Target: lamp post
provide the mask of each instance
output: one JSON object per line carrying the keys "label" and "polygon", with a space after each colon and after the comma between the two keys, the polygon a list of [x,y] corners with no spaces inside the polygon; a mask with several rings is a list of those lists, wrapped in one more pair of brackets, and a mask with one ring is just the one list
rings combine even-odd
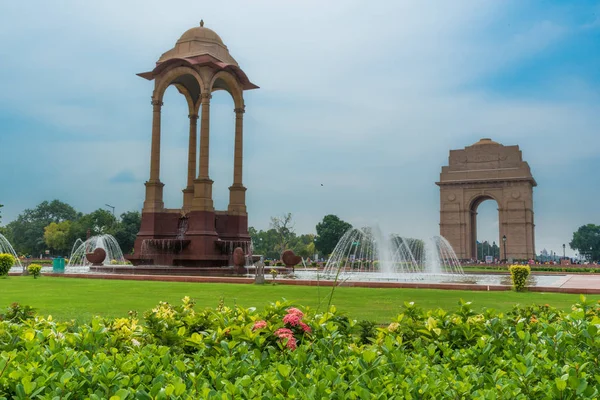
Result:
{"label": "lamp post", "polygon": [[506,235],[503,235],[502,239],[503,243],[504,251],[504,259],[506,263],[507,260],[506,246],[506,242],[507,238]]}
{"label": "lamp post", "polygon": [[566,245],[564,244],[562,245],[563,249],[563,259],[566,259],[566,252],[565,248],[566,250]]}
{"label": "lamp post", "polygon": [[115,207],[111,205],[107,204],[105,204],[105,206],[112,209],[112,212],[114,218],[115,212]]}

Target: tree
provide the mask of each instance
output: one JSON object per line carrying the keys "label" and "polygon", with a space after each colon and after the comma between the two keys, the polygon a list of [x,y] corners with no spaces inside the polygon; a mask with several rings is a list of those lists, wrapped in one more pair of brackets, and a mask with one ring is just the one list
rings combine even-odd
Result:
{"label": "tree", "polygon": [[338,216],[329,214],[325,216],[321,222],[317,224],[316,228],[317,234],[315,246],[318,252],[324,255],[328,255],[332,253],[335,247],[345,232],[352,228],[352,225],[340,219]]}
{"label": "tree", "polygon": [[114,215],[110,212],[103,209],[98,209],[83,216],[73,223],[70,241],[73,242],[78,238],[84,240],[87,238],[87,231],[90,230],[90,236],[94,236],[104,234],[112,234],[116,228],[117,221]]}
{"label": "tree", "polygon": [[596,260],[600,260],[600,225],[590,224],[579,227],[577,231],[573,233],[573,239],[569,244],[570,248],[578,251],[582,256],[586,256],[591,261]]}
{"label": "tree", "polygon": [[314,256],[315,252],[315,246],[314,242],[315,234],[303,234],[295,238],[290,245],[295,254],[300,256],[303,258],[310,258]]}
{"label": "tree", "polygon": [[261,230],[259,231],[250,226],[249,231],[253,244],[253,253],[258,255],[262,255],[268,259],[275,259],[279,258],[281,254],[278,249],[279,249],[278,240],[278,235],[275,229],[270,229],[266,231]]}
{"label": "tree", "polygon": [[141,213],[137,211],[131,211],[122,214],[116,228],[113,233],[113,235],[119,244],[124,254],[127,254],[133,251],[134,243],[137,235],[140,229],[141,221]]}
{"label": "tree", "polygon": [[[1,210],[0,211],[0,224],[2,220]],[[4,205],[0,204],[0,208],[4,207]]]}
{"label": "tree", "polygon": [[70,238],[71,222],[67,220],[58,223],[54,222],[50,223],[44,230],[44,240],[48,247],[64,254],[67,254],[70,249],[71,245],[69,241]]}
{"label": "tree", "polygon": [[27,254],[42,254],[47,247],[44,238],[44,228],[53,222],[59,223],[68,220],[72,221],[77,219],[81,215],[71,206],[58,200],[54,200],[50,202],[46,201],[41,203],[34,209],[27,209],[13,221],[7,225],[6,229],[13,246],[18,253]]}
{"label": "tree", "polygon": [[277,235],[277,247],[276,249],[280,256],[288,247],[290,243],[295,236],[291,213],[287,213],[279,217],[271,217],[271,228],[274,229]]}

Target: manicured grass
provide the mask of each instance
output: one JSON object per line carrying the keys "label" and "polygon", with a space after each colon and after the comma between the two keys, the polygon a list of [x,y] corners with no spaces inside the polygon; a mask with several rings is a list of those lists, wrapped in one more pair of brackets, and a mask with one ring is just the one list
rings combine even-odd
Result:
{"label": "manicured grass", "polygon": [[[307,287],[301,286],[195,283],[85,279],[43,277],[36,280],[31,277],[11,277],[0,280],[0,309],[5,309],[9,304],[16,302],[36,308],[41,315],[49,315],[62,320],[74,319],[84,322],[94,315],[109,317],[125,317],[130,310],[135,310],[142,314],[162,301],[177,303],[186,295],[196,299],[198,308],[216,307],[222,297],[226,305],[236,305],[261,308],[267,304],[284,298],[300,305],[323,309],[327,306],[327,297],[332,289],[328,287]],[[579,295],[550,293],[483,292],[416,289],[381,289],[337,287],[332,302],[340,311],[357,320],[365,319],[383,323],[397,315],[400,306],[406,301],[413,301],[424,309],[441,308],[449,310],[456,308],[460,298],[472,302],[476,309],[491,308],[501,311],[508,311],[516,304],[547,304],[567,311],[579,299]],[[589,295],[588,299],[599,300],[600,295]]]}

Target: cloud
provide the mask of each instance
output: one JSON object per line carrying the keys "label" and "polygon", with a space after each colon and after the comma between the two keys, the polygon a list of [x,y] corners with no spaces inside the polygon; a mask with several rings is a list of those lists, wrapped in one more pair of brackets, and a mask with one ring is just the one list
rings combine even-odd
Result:
{"label": "cloud", "polygon": [[124,170],[111,177],[109,181],[111,183],[125,184],[132,183],[139,183],[140,181],[141,180],[137,179],[132,171]]}
{"label": "cloud", "polygon": [[[171,48],[179,36],[201,19],[221,36],[246,73],[261,89],[246,93],[244,178],[251,224],[265,229],[270,216],[292,211],[297,217],[297,231],[308,232],[328,212],[360,225],[378,220],[384,229],[412,236],[429,236],[438,230],[439,189],[434,185],[451,149],[464,147],[485,136],[506,144],[519,144],[540,185],[535,191],[538,247],[553,247],[577,228],[576,224],[596,211],[590,203],[581,208],[576,197],[561,194],[555,175],[575,170],[582,159],[597,162],[600,91],[592,66],[598,65],[589,28],[593,7],[569,5],[539,7],[529,2],[482,0],[440,3],[433,8],[419,1],[381,1],[376,8],[355,0],[325,2],[312,0],[302,2],[236,1],[227,4],[186,1],[179,5],[186,13],[172,13],[172,5],[159,0],[131,1],[36,3],[5,2],[0,7],[0,34],[13,38],[0,48],[4,74],[0,75],[0,120],[7,115],[18,121],[0,131],[0,148],[18,149],[0,158],[0,171],[18,166],[18,174],[0,177],[0,184],[15,189],[2,194],[4,222],[52,195],[60,195],[82,211],[90,211],[108,202],[122,209],[140,209],[149,168],[151,109],[149,98],[154,85],[133,74],[151,69],[161,53]],[[169,89],[163,110],[161,177],[165,184],[165,202],[170,208],[179,206],[187,177],[187,112],[182,97]],[[216,206],[226,208],[233,167],[233,104],[225,94],[215,94],[211,108],[211,172]],[[22,198],[23,182],[36,182],[36,194]],[[576,57],[567,52],[588,42],[588,55]],[[523,68],[532,69],[534,79],[516,79],[508,85],[510,77],[522,77]],[[44,159],[44,165],[24,161],[24,148],[28,159]],[[591,181],[591,172],[582,172],[580,180]],[[575,22],[568,16],[589,12]],[[575,210],[561,220],[565,208]],[[479,232],[496,236],[493,228]],[[590,195],[600,194],[590,185]],[[564,201],[562,210],[552,205]]]}

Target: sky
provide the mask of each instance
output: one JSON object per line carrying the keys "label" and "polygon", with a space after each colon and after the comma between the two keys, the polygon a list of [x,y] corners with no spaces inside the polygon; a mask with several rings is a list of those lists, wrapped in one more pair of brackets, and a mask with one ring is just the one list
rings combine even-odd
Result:
{"label": "sky", "polygon": [[[435,183],[451,149],[460,149],[486,137],[507,145],[519,145],[539,186],[534,189],[536,249],[562,252],[562,244],[568,244],[579,225],[600,222],[600,1],[486,1],[330,0],[279,1],[271,0],[189,1],[121,0],[0,2],[0,200],[3,224],[45,200],[59,199],[86,213],[112,204],[116,213],[141,209],[149,167],[153,84],[134,74],[151,70],[162,53],[172,48],[183,32],[203,21],[219,34],[251,81],[261,89],[245,92],[244,141],[244,173],[250,226],[268,229],[270,217],[292,212],[297,233],[311,233],[324,215],[334,214],[355,225],[378,224],[384,231],[422,239],[439,233],[439,189]],[[161,170],[166,208],[180,208],[186,179],[188,120],[185,99],[172,87],[167,90],[163,105]],[[216,92],[211,103],[210,177],[214,180],[213,196],[216,209],[226,209],[233,176],[234,105],[227,93]],[[478,240],[498,241],[497,205],[489,200],[479,207]]]}

